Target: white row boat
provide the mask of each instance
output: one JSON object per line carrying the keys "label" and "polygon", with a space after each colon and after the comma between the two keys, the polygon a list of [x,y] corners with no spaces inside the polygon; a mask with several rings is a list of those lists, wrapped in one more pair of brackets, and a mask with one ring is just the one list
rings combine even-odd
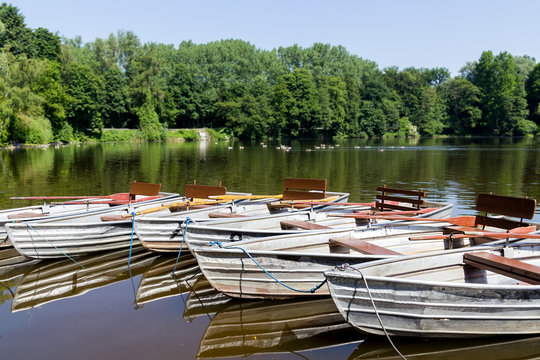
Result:
{"label": "white row boat", "polygon": [[[283,298],[301,296],[312,296],[329,295],[326,284],[312,293],[311,290],[324,281],[324,272],[344,263],[356,264],[404,254],[427,253],[465,245],[469,242],[451,242],[440,240],[409,241],[410,235],[429,235],[442,233],[443,225],[434,222],[424,223],[418,221],[370,228],[315,231],[238,242],[222,247],[216,245],[192,248],[200,268],[205,276],[216,289],[232,297],[247,298]],[[333,245],[330,239],[345,239],[355,242],[363,242],[375,245],[390,252],[367,254],[360,251]]]}
{"label": "white row boat", "polygon": [[[205,246],[210,242],[219,242],[225,245],[234,242],[260,239],[271,236],[278,236],[290,234],[298,234],[309,230],[324,229],[349,229],[367,227],[382,223],[389,223],[384,220],[378,220],[370,221],[366,219],[356,219],[337,215],[352,214],[359,211],[374,210],[369,206],[357,206],[353,205],[347,206],[330,204],[325,207],[316,211],[309,209],[301,211],[247,218],[235,218],[218,221],[195,223],[184,226],[185,239],[190,248]],[[426,202],[423,209],[431,209],[416,218],[442,218],[450,216],[453,208],[452,204]],[[177,241],[175,251],[179,251],[179,245]],[[391,211],[385,213],[392,215]]]}
{"label": "white row boat", "polygon": [[[481,246],[468,249],[459,249],[442,253],[397,258],[348,268],[344,271],[334,270],[325,272],[333,299],[345,320],[364,333],[382,335],[385,331],[390,335],[401,336],[457,338],[496,336],[518,336],[540,334],[540,286],[538,282],[516,278],[516,273],[520,276],[540,276],[540,241],[527,239],[517,242],[510,247],[500,246]],[[471,264],[471,259],[496,259],[495,265],[502,268],[496,269]]]}
{"label": "white row boat", "polygon": [[[166,216],[144,216],[135,219],[135,231],[143,246],[152,251],[167,252],[178,252],[184,236],[183,225],[188,218],[202,225],[210,222],[222,223],[223,220],[218,217],[228,218],[227,224],[242,224],[245,220],[250,221],[252,217],[268,219],[277,219],[288,214],[294,214],[298,212],[305,213],[304,207],[299,208],[284,207],[278,210],[269,210],[269,206],[273,207],[272,203],[277,199],[267,198],[247,203],[227,204],[216,207],[199,209]],[[346,202],[350,194],[344,193],[326,192],[326,195],[333,200],[328,202],[328,206],[331,206],[332,202]],[[324,208],[327,205],[317,205],[313,207],[315,210]],[[238,219],[230,218],[232,216],[238,216]],[[269,236],[268,231],[265,236]],[[188,248],[184,245],[184,250]]]}
{"label": "white row boat", "polygon": [[[30,222],[23,221],[5,224],[5,228],[11,243],[19,253],[27,257],[41,259],[80,256],[100,251],[113,250],[129,247],[132,236],[132,213],[152,208],[159,207],[165,203],[183,200],[177,194],[169,193],[160,193],[163,197],[133,204],[115,206],[104,210],[100,209],[93,210],[83,213],[78,213],[52,219],[41,219]],[[169,213],[168,209],[161,209],[160,212]]]}

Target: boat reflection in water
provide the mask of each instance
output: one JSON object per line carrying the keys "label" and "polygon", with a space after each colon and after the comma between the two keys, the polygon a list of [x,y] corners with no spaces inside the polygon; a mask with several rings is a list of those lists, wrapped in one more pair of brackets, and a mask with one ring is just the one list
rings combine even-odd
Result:
{"label": "boat reflection in water", "polygon": [[[409,360],[477,360],[481,359],[500,360],[515,360],[536,359],[540,358],[540,337],[521,338],[458,340],[433,340],[415,341],[408,339],[394,340],[394,343],[400,352]],[[384,338],[369,338],[364,342],[360,344],[349,357],[349,359],[362,360],[360,359],[395,360],[402,359]]]}
{"label": "boat reflection in water", "polygon": [[40,261],[35,259],[30,259],[26,257],[19,254],[17,250],[12,247],[5,247],[0,249],[0,279],[6,274],[12,274],[16,273],[20,274],[24,271],[23,268],[26,269],[31,265],[35,264]]}
{"label": "boat reflection in water", "polygon": [[54,301],[84,294],[91,290],[103,287],[141,274],[147,266],[151,264],[158,255],[149,252],[140,246],[133,247],[129,270],[127,266],[129,254],[129,248],[111,252],[106,252],[78,258],[76,260],[79,264],[69,259],[61,260],[51,260],[43,261],[36,265],[23,276],[16,289],[11,308],[12,312],[26,310]]}
{"label": "boat reflection in water", "polygon": [[211,318],[211,315],[224,309],[230,305],[230,304],[238,302],[238,299],[234,299],[221,293],[213,288],[203,274],[199,273],[196,282],[190,286],[190,291],[184,303],[184,310],[183,317],[187,322],[191,322],[196,318],[200,316],[206,316]]}
{"label": "boat reflection in water", "polygon": [[331,299],[327,298],[322,299],[277,301],[237,302],[218,312],[214,316],[204,334],[199,346],[197,358],[215,358],[239,356],[246,356],[257,353],[284,353],[319,349],[343,345],[362,341],[363,337],[344,321]]}
{"label": "boat reflection in water", "polygon": [[137,289],[136,298],[139,305],[145,304],[153,301],[183,294],[191,290],[191,286],[195,283],[200,274],[200,270],[195,259],[191,254],[187,253],[179,258],[177,263],[177,255],[169,254],[163,254],[156,258],[150,266],[145,271],[141,279]]}

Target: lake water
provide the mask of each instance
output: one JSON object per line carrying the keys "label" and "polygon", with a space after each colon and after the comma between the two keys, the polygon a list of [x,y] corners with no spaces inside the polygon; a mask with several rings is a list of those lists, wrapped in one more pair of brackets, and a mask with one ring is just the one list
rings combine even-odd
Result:
{"label": "lake water", "polygon": [[[193,259],[183,255],[174,277],[170,275],[176,259],[174,255],[164,256],[135,249],[130,274],[127,270],[127,251],[122,251],[81,258],[85,271],[69,260],[41,262],[0,271],[0,353],[2,359],[60,359],[64,358],[175,359],[249,357],[260,359],[344,359],[393,358],[395,354],[386,341],[379,339],[364,340],[364,336],[346,325],[329,299],[285,301],[235,301],[215,292],[201,276]],[[487,192],[540,199],[540,139],[422,139],[418,140],[351,140],[326,143],[324,150],[316,140],[283,143],[289,150],[276,149],[281,143],[268,143],[266,148],[257,143],[232,143],[220,142],[149,144],[95,144],[44,149],[0,150],[0,209],[30,204],[11,200],[10,196],[65,195],[96,195],[127,191],[132,180],[162,183],[163,191],[182,192],[185,183],[217,185],[219,181],[231,191],[271,194],[281,193],[284,177],[327,178],[328,190],[351,192],[350,201],[371,202],[380,185],[425,190],[429,199],[449,201],[454,204],[454,215],[473,213],[477,194]],[[409,359],[524,359],[540,357],[540,338],[471,341],[397,341],[398,346]]]}

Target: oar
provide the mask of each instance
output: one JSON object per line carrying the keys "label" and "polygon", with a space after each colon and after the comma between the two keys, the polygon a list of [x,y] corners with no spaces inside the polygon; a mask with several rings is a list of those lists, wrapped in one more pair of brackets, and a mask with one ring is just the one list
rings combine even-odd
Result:
{"label": "oar", "polygon": [[[228,202],[224,200],[205,200],[191,201],[185,200],[187,201],[173,203],[169,204],[163,204],[163,205],[147,209],[139,210],[135,211],[136,215],[141,215],[156,212],[160,210],[167,209],[174,207],[181,206],[204,205],[216,205]],[[133,216],[130,214],[125,214],[121,216],[127,218]]]}
{"label": "oar", "polygon": [[[343,206],[366,206],[375,207],[375,202],[369,203],[360,203],[340,202],[331,202],[330,205]],[[291,203],[296,205],[296,204],[317,205],[329,205],[329,201],[291,201]]]}
{"label": "oar", "polygon": [[[284,200],[279,203],[282,205],[287,205],[291,206],[298,205],[333,205],[342,204],[351,205],[351,203],[342,203],[332,202],[335,200],[340,197],[338,196],[331,196],[322,199],[312,200]],[[363,204],[359,206],[362,206],[366,204]]]}
{"label": "oar", "polygon": [[403,221],[442,222],[460,226],[474,226],[475,222],[475,216],[462,216],[450,218],[443,218],[439,219],[431,218],[409,217],[399,216],[369,215],[355,214],[329,214],[329,216],[340,217],[346,217],[364,219],[379,219],[394,220]]}
{"label": "oar", "polygon": [[488,237],[504,239],[511,238],[522,239],[526,238],[535,239],[540,239],[540,234],[520,233],[514,233],[506,232],[508,233],[495,232],[473,231],[465,231],[464,233],[454,234],[426,235],[428,236],[417,236],[409,237],[409,240],[428,240],[451,239],[455,239],[475,237]]}
{"label": "oar", "polygon": [[115,193],[117,194],[113,194],[106,196],[39,196],[31,197],[33,196],[25,197],[10,197],[11,200],[52,200],[73,199],[88,199],[99,198],[97,199],[106,198],[112,198],[128,194],[126,193]]}
{"label": "oar", "polygon": [[280,199],[282,198],[282,194],[277,194],[279,195],[217,195],[209,196],[210,199],[222,200],[226,200],[230,201],[235,200],[254,200],[271,198]]}

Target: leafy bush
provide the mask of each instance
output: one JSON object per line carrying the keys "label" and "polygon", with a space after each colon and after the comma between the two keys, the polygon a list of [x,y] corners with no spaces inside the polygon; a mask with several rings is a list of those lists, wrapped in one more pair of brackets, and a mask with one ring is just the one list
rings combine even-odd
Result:
{"label": "leafy bush", "polygon": [[523,135],[534,134],[537,130],[537,125],[532,121],[523,119],[519,119],[517,122],[515,129],[515,135]]}
{"label": "leafy bush", "polygon": [[60,128],[57,132],[54,138],[55,140],[60,141],[67,142],[71,142],[76,139],[75,138],[74,134],[73,129],[67,122],[63,122]]}
{"label": "leafy bush", "polygon": [[403,137],[412,137],[417,136],[419,135],[417,127],[413,125],[407,117],[402,117],[404,118],[399,119],[399,125],[398,136]]}
{"label": "leafy bush", "polygon": [[159,117],[156,111],[152,101],[148,95],[146,100],[144,104],[138,109],[137,114],[139,118],[139,127],[145,139],[150,141],[161,140],[163,135],[161,123],[159,121]]}
{"label": "leafy bush", "polygon": [[221,128],[223,129],[206,129],[213,141],[214,140],[229,140],[232,136],[230,132],[227,132],[227,129]]}
{"label": "leafy bush", "polygon": [[188,141],[197,141],[201,138],[199,138],[198,131],[194,129],[180,129],[173,131],[169,131],[168,134],[169,138],[178,139],[184,139]]}
{"label": "leafy bush", "polygon": [[53,134],[51,124],[48,119],[41,117],[30,117],[20,113],[14,120],[12,124],[12,135],[15,140],[22,143],[37,144],[43,144],[50,143],[53,138]]}

